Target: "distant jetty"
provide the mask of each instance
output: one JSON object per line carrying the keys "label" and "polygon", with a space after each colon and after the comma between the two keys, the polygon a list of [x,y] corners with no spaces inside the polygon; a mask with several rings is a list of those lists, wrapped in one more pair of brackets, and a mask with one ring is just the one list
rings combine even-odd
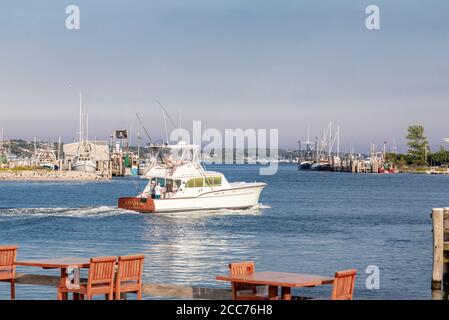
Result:
{"label": "distant jetty", "polygon": [[94,173],[81,172],[71,171],[63,171],[41,170],[31,170],[0,170],[0,181],[104,181],[110,179],[106,176],[101,176]]}

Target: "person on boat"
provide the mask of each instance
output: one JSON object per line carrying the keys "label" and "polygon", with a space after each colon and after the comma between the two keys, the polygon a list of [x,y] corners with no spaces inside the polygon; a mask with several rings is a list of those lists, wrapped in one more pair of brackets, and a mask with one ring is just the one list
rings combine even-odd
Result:
{"label": "person on boat", "polygon": [[172,192],[172,187],[173,187],[172,183],[167,183],[166,186],[166,196],[169,197],[171,196]]}
{"label": "person on boat", "polygon": [[151,197],[153,200],[155,197],[155,182],[154,179],[151,183],[150,187]]}
{"label": "person on boat", "polygon": [[155,198],[156,199],[160,199],[161,197],[161,187],[159,182],[154,188]]}
{"label": "person on boat", "polygon": [[170,155],[165,154],[163,157],[162,162],[166,165],[170,167],[173,167],[174,165],[173,157],[170,153]]}
{"label": "person on boat", "polygon": [[144,190],[140,195],[141,198],[146,198],[144,199],[148,198],[148,192],[147,192]]}

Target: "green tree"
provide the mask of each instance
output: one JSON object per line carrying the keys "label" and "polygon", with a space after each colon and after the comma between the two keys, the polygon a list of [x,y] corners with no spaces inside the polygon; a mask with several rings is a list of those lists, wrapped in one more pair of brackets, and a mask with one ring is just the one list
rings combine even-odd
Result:
{"label": "green tree", "polygon": [[424,127],[421,125],[412,125],[408,127],[408,135],[405,137],[408,141],[408,145],[409,149],[408,152],[412,160],[412,164],[419,165],[427,165],[427,156],[429,152],[428,140],[424,134]]}
{"label": "green tree", "polygon": [[449,163],[449,151],[445,150],[446,149],[442,146],[440,146],[440,150],[438,152],[434,153],[433,153],[429,156],[431,164],[437,166],[438,166]]}

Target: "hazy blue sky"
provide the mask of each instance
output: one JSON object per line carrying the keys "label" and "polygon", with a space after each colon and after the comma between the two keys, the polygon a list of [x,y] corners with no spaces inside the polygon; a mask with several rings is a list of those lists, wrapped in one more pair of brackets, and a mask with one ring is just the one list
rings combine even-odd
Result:
{"label": "hazy blue sky", "polygon": [[[53,0],[27,1],[16,0],[0,2],[0,127],[4,127],[6,136],[55,140],[60,134],[66,142],[71,140],[77,133],[78,105],[77,91],[81,90],[85,96],[84,104],[90,120],[90,136],[106,140],[112,130],[138,125],[134,113],[140,112],[154,138],[163,136],[162,116],[156,100],[160,100],[176,120],[181,107],[185,126],[190,129],[192,120],[203,120],[203,127],[230,128],[280,128],[280,146],[295,147],[298,138],[305,138],[309,124],[313,136],[321,133],[324,126],[330,121],[340,125],[343,150],[351,143],[359,149],[367,149],[370,142],[396,139],[400,149],[404,149],[404,136],[408,124],[422,122],[433,145],[443,144],[442,139],[449,134],[449,2],[445,0],[418,1],[410,0],[383,1],[287,0],[153,0],[143,1]],[[65,7],[70,4],[78,4],[81,10],[81,30],[70,31],[65,28]],[[365,8],[372,3],[381,8],[381,31],[370,31],[365,28]]]}

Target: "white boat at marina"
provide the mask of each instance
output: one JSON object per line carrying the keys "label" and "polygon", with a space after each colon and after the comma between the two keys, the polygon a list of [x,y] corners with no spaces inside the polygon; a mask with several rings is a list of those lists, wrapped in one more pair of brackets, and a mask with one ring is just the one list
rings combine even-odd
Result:
{"label": "white boat at marina", "polygon": [[35,162],[38,167],[53,170],[55,170],[57,166],[57,157],[55,153],[51,144],[45,144],[37,153],[35,157]]}
{"label": "white boat at marina", "polygon": [[97,166],[95,158],[92,155],[91,145],[87,142],[82,142],[79,144],[79,148],[77,156],[75,157],[74,162],[72,165],[72,170],[80,172],[86,172],[95,173],[96,171]]}
{"label": "white boat at marina", "polygon": [[[79,133],[79,143],[78,147],[77,154],[71,167],[72,171],[95,173],[97,169],[97,162],[93,154],[92,146],[88,140],[88,120],[87,115],[84,116],[82,112],[82,96],[80,92],[80,102],[79,100],[80,107],[80,111],[79,126],[80,124]],[[86,127],[86,133],[84,128]]]}
{"label": "white boat at marina", "polygon": [[155,156],[151,163],[147,164],[146,177],[150,182],[139,196],[120,198],[118,204],[119,208],[127,209],[142,212],[172,212],[223,209],[245,209],[258,205],[259,197],[266,184],[257,182],[250,183],[242,182],[229,183],[223,173],[212,171],[207,171],[202,164],[199,146],[179,142],[175,145],[155,145],[151,147]]}

